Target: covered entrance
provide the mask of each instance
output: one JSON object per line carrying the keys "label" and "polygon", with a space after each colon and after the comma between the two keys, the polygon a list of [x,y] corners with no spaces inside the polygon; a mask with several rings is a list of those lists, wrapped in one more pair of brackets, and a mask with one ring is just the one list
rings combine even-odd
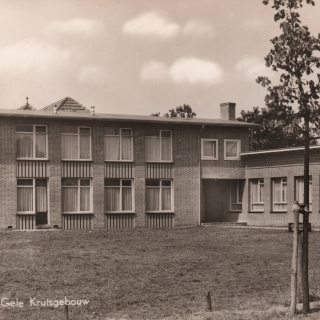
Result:
{"label": "covered entrance", "polygon": [[245,181],[244,179],[202,179],[202,197],[201,218],[202,222],[238,222],[240,213],[242,212],[242,200]]}

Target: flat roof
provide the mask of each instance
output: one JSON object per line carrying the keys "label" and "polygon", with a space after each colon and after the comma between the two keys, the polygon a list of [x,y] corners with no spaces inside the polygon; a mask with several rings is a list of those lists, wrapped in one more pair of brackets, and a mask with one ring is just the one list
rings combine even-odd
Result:
{"label": "flat roof", "polygon": [[[300,151],[304,151],[304,146],[300,147],[296,147],[282,148],[275,149],[261,150],[245,152],[240,153],[241,156],[250,156],[263,154],[278,153],[287,152]],[[312,145],[311,147],[310,145],[310,149],[320,149],[320,146],[316,145]]]}
{"label": "flat roof", "polygon": [[156,123],[175,124],[200,125],[221,126],[244,127],[258,127],[261,125],[233,120],[209,119],[194,118],[190,119],[174,117],[174,118],[150,116],[130,115],[112,114],[96,113],[93,115],[89,112],[57,112],[56,114],[50,111],[35,110],[24,110],[4,109],[0,109],[0,117],[14,117],[37,118],[60,119],[68,119],[91,120],[98,120],[123,121],[128,122],[132,121],[137,122],[147,122]]}

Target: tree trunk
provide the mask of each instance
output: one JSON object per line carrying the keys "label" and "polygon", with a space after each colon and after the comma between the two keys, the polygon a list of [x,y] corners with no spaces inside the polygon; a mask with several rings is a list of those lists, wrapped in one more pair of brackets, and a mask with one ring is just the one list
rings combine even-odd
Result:
{"label": "tree trunk", "polygon": [[[303,215],[303,241],[302,264],[302,280],[303,302],[303,313],[310,313],[309,294],[309,290],[308,267],[308,233],[309,213],[305,212]],[[304,163],[304,203],[308,209],[309,207],[309,114],[307,113],[304,118],[305,122],[305,142]]]}

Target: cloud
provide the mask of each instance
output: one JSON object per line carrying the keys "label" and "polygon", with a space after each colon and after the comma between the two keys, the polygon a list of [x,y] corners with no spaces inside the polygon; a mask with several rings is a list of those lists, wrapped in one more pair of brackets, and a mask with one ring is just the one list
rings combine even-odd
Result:
{"label": "cloud", "polygon": [[82,83],[97,83],[105,81],[107,78],[106,74],[104,72],[103,68],[96,66],[92,65],[88,65],[80,68],[78,75],[78,81]]}
{"label": "cloud", "polygon": [[258,28],[264,25],[265,23],[265,21],[261,19],[255,18],[249,18],[251,19],[247,19],[243,22],[243,26],[246,28]]}
{"label": "cloud", "polygon": [[201,36],[212,37],[215,35],[215,31],[213,27],[211,25],[204,21],[198,20],[194,20],[190,21],[184,26],[183,31],[184,34],[194,36]]}
{"label": "cloud", "polygon": [[163,80],[168,76],[167,72],[168,74],[167,68],[164,62],[150,61],[144,65],[141,71],[141,79],[146,80]]}
{"label": "cloud", "polygon": [[167,67],[164,62],[160,62],[152,61],[144,65],[141,72],[141,78],[144,80],[168,80],[175,83],[184,84],[191,84],[214,85],[218,83],[222,80],[223,72],[219,65],[211,61],[191,57],[187,58],[181,58],[175,61],[171,66]]}
{"label": "cloud", "polygon": [[57,47],[41,43],[35,39],[26,39],[0,49],[0,71],[13,75],[29,71],[38,72],[43,72],[49,70],[54,65],[56,66],[63,65],[70,59],[70,53],[66,50],[62,50]]}
{"label": "cloud", "polygon": [[65,21],[54,21],[49,25],[49,29],[55,32],[66,34],[74,35],[76,34],[89,36],[97,34],[101,32],[103,27],[103,23],[101,21],[84,19],[78,18],[77,18]]}
{"label": "cloud", "polygon": [[243,59],[239,60],[235,66],[235,70],[238,72],[243,73],[244,77],[245,80],[250,81],[255,80],[258,76],[271,74],[270,73],[270,69],[266,67],[263,61],[263,59],[259,59],[255,57],[251,57],[247,56],[249,57],[244,57]]}
{"label": "cloud", "polygon": [[128,34],[142,36],[155,36],[159,37],[163,39],[169,39],[176,36],[180,31],[180,27],[178,24],[170,22],[168,20],[166,17],[158,13],[152,12],[141,14],[141,15],[126,22],[123,27],[123,31]]}

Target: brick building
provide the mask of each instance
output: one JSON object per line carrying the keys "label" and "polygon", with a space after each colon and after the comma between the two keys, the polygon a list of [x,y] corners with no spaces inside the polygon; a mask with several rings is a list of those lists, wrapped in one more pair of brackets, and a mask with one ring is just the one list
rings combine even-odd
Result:
{"label": "brick building", "polygon": [[[176,118],[97,114],[68,97],[37,111],[28,104],[17,110],[0,110],[0,122],[1,172],[0,187],[2,191],[0,211],[0,228],[10,228],[24,230],[40,228],[61,228],[65,229],[98,228],[164,227],[198,225],[203,222],[244,222],[257,225],[282,225],[291,220],[290,205],[294,198],[301,201],[302,153],[300,149],[290,149],[260,152],[250,152],[249,132],[257,125],[235,121],[235,103],[221,103],[221,119]],[[320,153],[317,147],[311,151],[311,163],[313,212],[319,212],[319,185],[320,167],[317,163]],[[318,220],[315,214],[309,219],[316,224]]]}

